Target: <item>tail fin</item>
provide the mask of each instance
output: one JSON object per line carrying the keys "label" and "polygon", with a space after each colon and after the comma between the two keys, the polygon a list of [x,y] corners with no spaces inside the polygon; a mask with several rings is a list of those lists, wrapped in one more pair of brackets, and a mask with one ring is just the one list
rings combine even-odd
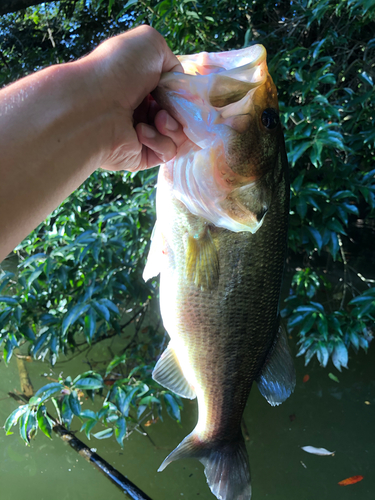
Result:
{"label": "tail fin", "polygon": [[248,457],[244,441],[242,434],[235,440],[231,442],[225,442],[207,443],[201,442],[193,431],[170,454],[163,462],[158,471],[162,471],[173,461],[183,458],[194,458],[199,459],[205,468],[205,473],[209,487],[218,500],[250,500],[251,496],[250,471]]}

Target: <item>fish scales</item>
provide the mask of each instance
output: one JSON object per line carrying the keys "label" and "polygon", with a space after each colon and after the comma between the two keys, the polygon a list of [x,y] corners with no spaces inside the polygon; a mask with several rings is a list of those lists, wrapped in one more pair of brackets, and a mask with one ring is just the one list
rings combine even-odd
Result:
{"label": "fish scales", "polygon": [[[156,89],[155,98],[182,122],[191,142],[174,161],[162,166],[159,174],[157,192],[157,224],[145,273],[145,279],[160,272],[160,304],[164,325],[171,339],[170,345],[155,367],[153,377],[166,387],[185,397],[197,397],[199,413],[197,427],[163,462],[160,471],[173,460],[191,457],[199,459],[204,465],[208,484],[219,500],[248,500],[251,495],[250,477],[247,454],[241,431],[242,416],[253,382],[257,381],[261,392],[272,405],[279,404],[292,392],[295,382],[294,370],[279,317],[279,298],[286,251],[289,198],[289,182],[284,142],[277,116],[277,100],[275,88],[266,70],[264,49],[259,45],[260,49],[249,51],[259,66],[245,58],[249,73],[260,67],[258,80],[251,74],[242,105],[248,106],[245,120],[236,100],[218,108],[209,104],[202,106],[202,101],[208,96],[205,87],[216,84],[202,79],[203,97],[201,101],[188,91],[196,82],[187,76],[166,77],[165,88]],[[232,76],[220,82],[220,96],[217,91],[214,98],[225,104],[225,85],[231,85],[231,99],[241,97],[243,81],[233,79],[233,68],[227,63],[221,69]],[[210,140],[205,143],[194,137],[195,128],[203,128],[197,117],[197,106],[201,106]],[[177,109],[176,96],[193,104],[193,109]],[[263,131],[258,119],[259,112],[262,120],[273,125]],[[201,160],[199,155],[211,147],[211,151]],[[197,166],[199,170],[191,177],[189,169]],[[209,172],[202,181],[201,171],[208,168]]]}

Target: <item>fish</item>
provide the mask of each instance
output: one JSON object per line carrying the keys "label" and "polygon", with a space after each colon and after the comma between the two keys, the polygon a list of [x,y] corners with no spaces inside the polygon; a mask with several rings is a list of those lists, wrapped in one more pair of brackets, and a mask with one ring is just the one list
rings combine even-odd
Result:
{"label": "fish", "polygon": [[249,459],[241,429],[241,420],[253,382],[271,405],[281,404],[295,388],[295,371],[284,328],[280,320],[279,301],[287,247],[289,192],[288,166],[279,114],[277,91],[267,67],[265,48],[260,44],[243,49],[217,53],[202,53],[179,57],[185,73],[165,73],[152,95],[157,102],[182,124],[187,140],[179,147],[175,158],[160,167],[157,184],[156,205],[157,219],[143,276],[146,281],[160,273],[160,308],[164,326],[170,337],[169,345],[156,363],[152,376],[155,381],[182,397],[199,401],[197,427],[164,459],[159,472],[176,459],[193,458],[201,461],[210,490],[220,500],[249,500],[251,496]]}

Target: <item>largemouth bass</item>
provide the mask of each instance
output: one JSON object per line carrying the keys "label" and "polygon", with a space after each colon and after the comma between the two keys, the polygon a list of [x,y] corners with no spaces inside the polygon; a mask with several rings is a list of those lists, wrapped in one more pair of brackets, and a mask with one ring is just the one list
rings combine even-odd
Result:
{"label": "largemouth bass", "polygon": [[171,341],[154,368],[153,379],[186,399],[197,397],[199,414],[197,426],[165,460],[159,470],[180,458],[197,458],[203,463],[209,487],[219,500],[249,500],[251,495],[249,463],[241,428],[241,419],[253,382],[271,405],[278,405],[290,395],[295,385],[294,368],[279,315],[279,298],[286,251],[289,198],[288,169],[284,141],[279,118],[277,91],[266,66],[266,52],[263,46],[256,45],[244,50],[180,57],[185,73],[164,74],[154,94],[155,99],[182,124],[188,139],[179,149],[176,158],[160,168],[157,187],[157,220],[144,276],[146,280],[160,273],[160,304],[163,321]]}

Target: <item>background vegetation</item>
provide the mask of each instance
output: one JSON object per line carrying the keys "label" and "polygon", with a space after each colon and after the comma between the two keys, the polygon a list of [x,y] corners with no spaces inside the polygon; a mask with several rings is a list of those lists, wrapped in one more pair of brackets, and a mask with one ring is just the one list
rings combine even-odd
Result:
{"label": "background vegetation", "polygon": [[[267,48],[270,71],[277,85],[291,173],[291,206],[288,269],[292,274],[290,294],[282,307],[282,312],[307,364],[315,355],[324,368],[331,360],[338,370],[348,366],[348,354],[368,349],[375,312],[374,257],[370,251],[364,266],[355,256],[366,244],[366,235],[371,233],[375,212],[375,169],[374,165],[375,123],[375,9],[371,0],[303,0],[277,3],[266,0],[228,2],[224,0],[197,1],[105,0],[69,0],[47,3],[3,16],[0,20],[0,83],[4,85],[48,65],[76,59],[91,50],[103,39],[142,23],[150,24],[162,33],[175,53],[230,50],[261,42]],[[135,328],[134,336],[123,351],[108,361],[107,372],[86,372],[75,378],[62,378],[42,388],[29,403],[17,409],[6,422],[6,431],[19,422],[21,436],[27,443],[31,432],[39,428],[49,437],[52,425],[46,413],[46,402],[52,400],[57,417],[69,427],[74,415],[82,421],[82,430],[99,438],[114,436],[121,445],[127,432],[145,417],[147,408],[160,415],[163,404],[174,419],[180,420],[181,399],[151,381],[152,365],[163,346],[157,325],[149,323],[147,312],[158,293],[157,281],[145,285],[141,278],[154,218],[154,185],[157,172],[153,171],[140,174],[96,172],[17,248],[9,260],[18,266],[16,271],[5,261],[0,277],[0,338],[4,359],[8,363],[16,347],[23,346],[34,357],[54,364],[59,356],[77,353],[102,340],[120,334],[131,321]],[[85,392],[97,402],[95,408],[89,404],[81,405]]]}

